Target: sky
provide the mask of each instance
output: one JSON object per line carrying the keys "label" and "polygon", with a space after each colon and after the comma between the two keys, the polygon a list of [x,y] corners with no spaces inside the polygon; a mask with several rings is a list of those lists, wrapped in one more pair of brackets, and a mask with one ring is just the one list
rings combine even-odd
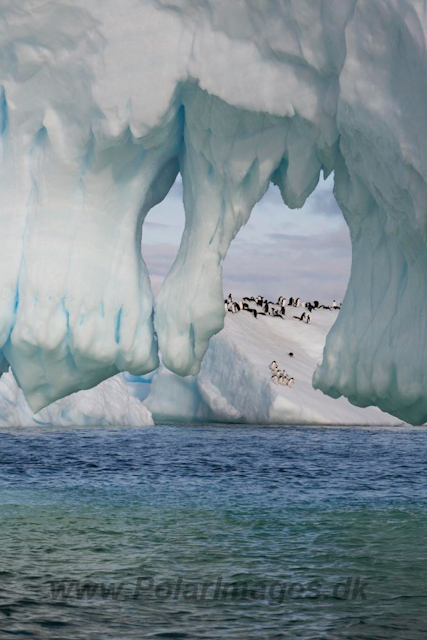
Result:
{"label": "sky", "polygon": [[[244,296],[261,295],[271,300],[276,299],[281,295],[299,297],[308,300],[318,299],[322,302],[342,301],[348,282],[351,265],[351,246],[348,228],[333,195],[333,175],[324,181],[322,177],[316,190],[301,210],[291,210],[284,205],[278,188],[271,185],[264,197],[253,210],[250,220],[241,230],[232,244],[223,266],[224,298],[231,292],[236,300]],[[154,295],[158,294],[162,282],[172,264],[177,253],[184,225],[184,211],[182,201],[182,182],[180,175],[165,200],[150,211],[143,226],[142,252],[150,274]]]}

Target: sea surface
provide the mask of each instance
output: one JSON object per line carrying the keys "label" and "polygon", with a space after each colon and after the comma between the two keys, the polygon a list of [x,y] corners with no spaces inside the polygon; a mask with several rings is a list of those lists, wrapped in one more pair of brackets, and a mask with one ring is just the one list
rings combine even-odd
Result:
{"label": "sea surface", "polygon": [[392,639],[426,640],[427,628],[427,429],[408,429],[193,426],[160,425],[138,429],[118,428],[32,429],[0,430],[0,638],[88,640],[166,638],[211,639]]}

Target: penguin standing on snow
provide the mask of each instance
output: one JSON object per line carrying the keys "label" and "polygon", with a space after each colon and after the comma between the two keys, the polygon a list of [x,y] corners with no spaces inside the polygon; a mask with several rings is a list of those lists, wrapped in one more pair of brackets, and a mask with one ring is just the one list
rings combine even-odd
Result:
{"label": "penguin standing on snow", "polygon": [[258,313],[256,309],[245,308],[244,310],[250,313],[254,316],[255,319],[257,319],[257,317]]}
{"label": "penguin standing on snow", "polygon": [[274,374],[271,377],[272,380],[274,384],[279,385],[277,384],[281,384],[281,380],[282,372],[279,370],[276,371],[272,373]]}
{"label": "penguin standing on snow", "polygon": [[288,383],[288,378],[286,372],[283,371],[281,375],[279,377],[279,384],[283,385],[281,386],[286,386]]}
{"label": "penguin standing on snow", "polygon": [[292,297],[290,297],[289,301],[288,306],[293,306],[294,304],[294,298]]}

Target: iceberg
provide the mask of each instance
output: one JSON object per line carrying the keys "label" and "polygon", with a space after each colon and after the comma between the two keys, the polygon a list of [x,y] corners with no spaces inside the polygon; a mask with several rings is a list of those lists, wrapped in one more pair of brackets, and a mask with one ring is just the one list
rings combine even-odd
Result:
{"label": "iceberg", "polygon": [[[150,392],[144,403],[156,422],[204,423],[208,422],[268,425],[352,425],[401,426],[402,421],[374,407],[362,408],[354,406],[345,398],[333,399],[314,389],[312,385],[313,373],[321,360],[327,334],[337,319],[337,311],[317,310],[310,325],[293,319],[293,314],[298,310],[290,308],[285,321],[274,317],[253,316],[244,312],[235,315],[227,314],[224,329],[212,338],[198,375],[184,378],[172,373],[163,365],[153,378]],[[295,381],[292,388],[274,384],[269,366],[273,360]]]}
{"label": "iceberg", "polygon": [[[92,387],[124,370],[137,377],[157,369],[159,349],[166,368],[181,376],[197,376],[210,340],[224,325],[221,266],[230,244],[272,182],[279,187],[284,201],[290,208],[300,208],[323,176],[334,173],[336,198],[350,228],[353,250],[352,272],[342,311],[328,337],[322,361],[314,376],[314,386],[334,398],[344,396],[359,408],[374,405],[400,419],[417,424],[427,421],[427,326],[423,292],[426,285],[427,155],[426,16],[422,0],[215,0],[124,0],[119,4],[110,0],[16,0],[5,4],[0,13],[0,275],[0,372],[10,368],[34,412],[69,394]],[[164,283],[155,307],[141,248],[143,222],[149,210],[167,195],[179,171],[182,175],[186,223],[178,256]]]}
{"label": "iceberg", "polygon": [[[154,425],[152,415],[137,396],[135,385],[124,377],[120,375],[107,379],[95,388],[70,395],[53,403],[34,415],[23,394],[11,372],[6,372],[0,380],[0,427],[22,427],[61,426],[65,427],[86,426],[141,427]],[[140,381],[138,387],[142,386],[144,382]]]}

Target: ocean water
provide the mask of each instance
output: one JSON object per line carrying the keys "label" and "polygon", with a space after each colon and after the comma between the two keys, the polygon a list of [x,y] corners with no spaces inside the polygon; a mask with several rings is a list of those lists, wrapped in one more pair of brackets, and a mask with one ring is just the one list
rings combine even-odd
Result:
{"label": "ocean water", "polygon": [[427,431],[422,429],[320,428],[157,425],[139,429],[99,428],[2,430],[0,454],[0,637],[71,640],[156,638],[257,639],[425,639],[427,635],[427,485]]}

